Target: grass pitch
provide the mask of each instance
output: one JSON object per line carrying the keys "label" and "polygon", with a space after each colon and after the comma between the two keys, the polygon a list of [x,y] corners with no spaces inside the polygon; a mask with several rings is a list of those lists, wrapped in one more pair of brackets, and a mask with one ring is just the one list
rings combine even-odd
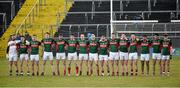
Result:
{"label": "grass pitch", "polygon": [[[95,76],[97,75],[91,76],[86,76],[86,69],[84,68],[83,72],[83,76],[76,77],[74,73],[75,73],[75,68],[73,64],[72,68],[72,76],[68,77],[69,76],[62,76],[62,62],[59,63],[61,63],[60,68],[61,72],[61,76],[52,76],[52,72],[49,63],[47,63],[46,68],[45,76],[25,76],[27,75],[21,76],[15,76],[15,74],[12,74],[14,75],[10,77],[8,73],[9,73],[8,66],[8,61],[4,58],[0,58],[0,87],[180,87],[180,57],[174,57],[171,61],[171,69],[170,76],[159,76],[159,69],[157,64],[156,67],[156,76],[148,75],[150,76],[142,76],[141,77],[140,72],[138,76],[123,76],[125,77],[119,76],[120,77],[114,76]],[[150,72],[152,75],[152,61],[150,61]],[[41,73],[41,68],[42,66],[40,61],[40,63],[40,71]],[[139,73],[140,71],[140,66],[139,67]],[[140,62],[138,62],[139,66],[140,64]],[[121,65],[120,67],[120,72],[121,70]],[[95,75],[95,70],[94,73]]]}

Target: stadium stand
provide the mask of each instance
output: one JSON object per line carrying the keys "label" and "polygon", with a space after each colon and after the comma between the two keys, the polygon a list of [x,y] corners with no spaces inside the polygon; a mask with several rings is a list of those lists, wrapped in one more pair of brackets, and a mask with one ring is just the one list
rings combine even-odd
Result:
{"label": "stadium stand", "polygon": [[[7,46],[6,45],[7,42],[10,35],[16,33],[24,34],[26,31],[30,34],[36,34],[38,38],[38,40],[41,40],[45,32],[49,32],[53,34],[54,34],[55,31],[57,27],[52,25],[56,25],[57,23],[57,14],[60,13],[64,12],[65,7],[63,6],[66,6],[65,4],[66,4],[64,0],[26,0],[17,14],[6,31],[1,38],[1,43],[5,43],[6,44],[1,44],[0,47],[1,50],[0,51],[4,51],[2,52],[0,52],[1,55],[5,55],[4,52]],[[67,4],[66,10],[68,10],[71,6],[71,2],[67,3]],[[62,14],[61,16],[58,20],[59,24],[63,19],[64,17]]]}

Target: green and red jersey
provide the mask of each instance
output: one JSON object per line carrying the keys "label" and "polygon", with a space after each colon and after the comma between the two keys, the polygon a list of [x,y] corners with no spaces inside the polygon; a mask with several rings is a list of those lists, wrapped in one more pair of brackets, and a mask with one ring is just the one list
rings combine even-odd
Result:
{"label": "green and red jersey", "polygon": [[140,44],[141,48],[141,54],[149,54],[149,49],[151,45],[151,42],[147,39],[142,39],[139,44]]}
{"label": "green and red jersey", "polygon": [[19,45],[19,54],[28,54],[28,46],[25,41],[23,42],[21,42],[17,45]]}
{"label": "green and red jersey", "polygon": [[119,48],[120,52],[128,52],[129,43],[128,39],[122,39],[122,37],[119,41]]}
{"label": "green and red jersey", "polygon": [[60,53],[64,53],[65,51],[66,41],[63,39],[57,39],[55,40],[56,46],[56,52]]}
{"label": "green and red jersey", "polygon": [[107,40],[103,41],[100,40],[99,43],[99,55],[107,55],[108,54],[107,49],[108,51],[108,41]]}
{"label": "green and red jersey", "polygon": [[162,41],[162,55],[170,55],[170,48],[172,47],[172,43],[170,39],[165,39],[165,37]]}
{"label": "green and red jersey", "polygon": [[153,39],[151,43],[152,43],[153,53],[161,53],[162,41],[159,39]]}
{"label": "green and red jersey", "polygon": [[98,40],[94,39],[96,40],[90,40],[89,43],[89,52],[92,53],[97,53],[98,52],[98,48],[99,44]]}
{"label": "green and red jersey", "polygon": [[84,39],[85,40],[80,40],[82,39],[78,40],[79,49],[79,53],[81,54],[85,54],[88,53],[88,41]]}
{"label": "green and red jersey", "polygon": [[130,44],[129,49],[129,53],[133,53],[137,52],[138,44],[139,41],[136,39],[132,40],[132,38],[129,42]]}
{"label": "green and red jersey", "polygon": [[110,52],[118,52],[119,40],[117,39],[109,39],[109,48]]}
{"label": "green and red jersey", "polygon": [[31,53],[31,55],[35,55],[39,53],[39,46],[42,44],[38,41],[30,41]]}
{"label": "green and red jersey", "polygon": [[41,43],[44,44],[44,51],[47,52],[52,52],[52,45],[54,44],[54,40],[51,38],[45,38],[43,39],[42,39]]}
{"label": "green and red jersey", "polygon": [[78,43],[75,39],[73,40],[69,40],[67,41],[68,47],[68,53],[75,53],[76,52],[76,48],[78,44]]}

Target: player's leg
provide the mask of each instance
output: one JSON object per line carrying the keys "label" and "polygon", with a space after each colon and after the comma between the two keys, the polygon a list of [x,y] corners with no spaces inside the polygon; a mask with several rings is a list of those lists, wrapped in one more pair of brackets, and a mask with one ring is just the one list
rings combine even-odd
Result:
{"label": "player's leg", "polygon": [[13,60],[16,70],[16,76],[18,76],[18,71],[19,73],[18,68],[18,63],[16,59],[14,62]]}
{"label": "player's leg", "polygon": [[72,57],[70,53],[68,53],[68,76],[72,75],[71,74],[71,67]]}
{"label": "player's leg", "polygon": [[21,71],[20,75],[23,76],[23,67],[24,59],[24,55],[22,53],[20,56],[20,73]]}
{"label": "player's leg", "polygon": [[31,60],[32,65],[31,63],[32,67],[31,65],[32,69],[32,76],[36,75],[34,73],[34,68],[35,60]]}
{"label": "player's leg", "polygon": [[59,53],[56,53],[56,69],[58,77],[60,74],[59,67],[60,55]]}
{"label": "player's leg", "polygon": [[162,64],[161,66],[162,60],[161,59],[157,60],[159,61],[159,63],[160,75],[162,75]]}
{"label": "player's leg", "polygon": [[116,75],[119,76],[119,60],[115,60],[116,68]]}
{"label": "player's leg", "polygon": [[12,71],[13,61],[9,61],[9,75],[12,76]]}
{"label": "player's leg", "polygon": [[89,69],[90,75],[89,73],[90,77],[93,73],[93,60],[89,60]]}
{"label": "player's leg", "polygon": [[144,54],[141,54],[141,72],[142,70],[141,74],[144,75],[144,65],[145,59],[143,58],[145,58]]}
{"label": "player's leg", "polygon": [[105,62],[107,69],[107,76],[110,76],[110,71],[109,62],[106,58]]}
{"label": "player's leg", "polygon": [[55,73],[53,62],[53,60],[50,60],[51,67],[53,76],[57,75]]}
{"label": "player's leg", "polygon": [[38,77],[39,73],[39,60],[34,61],[36,62],[36,68],[37,66],[36,70],[37,69],[36,73]]}
{"label": "player's leg", "polygon": [[80,66],[79,70],[80,69],[79,73],[80,77],[82,74],[82,70],[83,60],[84,58],[82,54],[79,54],[79,62],[80,60],[79,68]]}
{"label": "player's leg", "polygon": [[42,69],[42,70],[41,76],[45,76],[44,75],[45,70],[46,60],[43,60]]}
{"label": "player's leg", "polygon": [[149,74],[149,61],[146,61],[147,73],[148,76]]}
{"label": "player's leg", "polygon": [[29,57],[27,53],[25,56],[26,65],[27,69],[27,74],[29,77],[30,73],[29,62]]}
{"label": "player's leg", "polygon": [[62,59],[62,61],[64,69],[63,72],[64,70],[64,77],[66,74],[66,60],[64,59]]}
{"label": "player's leg", "polygon": [[162,56],[162,75],[165,75],[165,71],[166,61],[166,56]]}
{"label": "player's leg", "polygon": [[104,60],[100,60],[101,66],[101,76],[104,76],[104,67],[105,61]]}
{"label": "player's leg", "polygon": [[41,76],[44,76],[45,68],[46,62],[48,57],[46,52],[44,52],[43,54],[43,58],[42,71]]}
{"label": "player's leg", "polygon": [[110,61],[112,70],[112,76],[114,76],[115,75],[114,70],[114,60],[112,59],[108,60]]}
{"label": "player's leg", "polygon": [[77,54],[78,53],[73,53],[72,61],[73,60],[74,61],[76,72],[76,76],[79,76],[79,69],[78,62],[77,57],[78,59]]}
{"label": "player's leg", "polygon": [[59,59],[56,59],[57,71],[57,75],[60,76],[59,65]]}
{"label": "player's leg", "polygon": [[86,65],[87,69],[87,77],[89,74],[89,60],[85,60]]}
{"label": "player's leg", "polygon": [[126,76],[128,76],[128,53],[126,53],[124,57],[124,61],[125,59],[124,64],[126,71]]}
{"label": "player's leg", "polygon": [[134,71],[133,73],[133,66],[134,68],[133,64],[134,60],[132,58],[130,61],[131,72],[131,76],[133,76]]}
{"label": "player's leg", "polygon": [[167,76],[171,75],[170,74],[170,60],[171,59],[167,58]]}
{"label": "player's leg", "polygon": [[135,74],[137,77],[138,73],[138,62],[136,58],[133,62],[135,66]]}
{"label": "player's leg", "polygon": [[158,60],[154,59],[153,60],[153,76],[155,76],[155,69],[156,61]]}

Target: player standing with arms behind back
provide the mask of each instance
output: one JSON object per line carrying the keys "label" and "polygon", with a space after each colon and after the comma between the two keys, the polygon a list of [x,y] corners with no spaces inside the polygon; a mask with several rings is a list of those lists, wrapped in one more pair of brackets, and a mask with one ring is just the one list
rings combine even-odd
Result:
{"label": "player standing with arms behind back", "polygon": [[88,42],[89,41],[85,40],[84,34],[81,34],[80,36],[80,40],[78,41],[79,47],[79,51],[80,49],[79,53],[80,67],[80,71],[79,75],[82,75],[82,69],[83,61],[86,61],[87,73],[87,75],[89,75],[89,71],[87,70],[89,70],[88,61]]}
{"label": "player standing with arms behind back", "polygon": [[67,42],[68,48],[68,61],[69,59],[68,68],[68,76],[72,75],[71,74],[71,65],[72,61],[74,61],[76,69],[76,76],[80,75],[78,74],[79,70],[79,68],[77,62],[77,51],[76,53],[77,44],[78,44],[76,40],[75,39],[73,33],[72,35],[71,33],[70,38]]}
{"label": "player standing with arms behind back", "polygon": [[118,39],[117,40],[114,33],[112,33],[112,37],[113,38],[109,39],[109,52],[110,50],[109,55],[109,59],[111,63],[112,69],[112,76],[114,76],[115,75],[114,70],[114,61],[115,63],[117,68],[116,73],[118,77],[119,73],[119,58],[118,45],[119,42]]}
{"label": "player standing with arms behind back", "polygon": [[124,76],[125,70],[126,68],[126,76],[128,76],[128,50],[129,44],[128,39],[127,39],[125,34],[122,34],[119,42],[119,50],[120,52],[119,53],[122,67],[122,76]]}
{"label": "player standing with arms behind back", "polygon": [[32,37],[32,41],[30,41],[30,57],[32,64],[32,76],[36,75],[34,73],[34,64],[36,63],[37,68],[37,72],[36,72],[38,77],[39,73],[39,46],[42,44],[40,42],[36,40],[36,35],[33,35]]}
{"label": "player standing with arms behind back", "polygon": [[[172,52],[172,43],[170,39],[169,39],[167,34],[164,34],[164,37],[162,41],[163,46],[162,47],[162,75],[166,75],[169,76],[170,68],[170,55]],[[167,68],[166,67],[167,64]],[[165,70],[167,69],[167,71]]]}
{"label": "player standing with arms behind back", "polygon": [[140,40],[141,50],[141,65],[142,75],[144,75],[144,64],[146,61],[147,75],[149,75],[149,60],[150,56],[149,53],[150,41],[148,40],[146,35],[143,35],[143,37],[141,41]]}
{"label": "player standing with arms behind back", "polygon": [[152,53],[153,65],[153,76],[155,76],[155,69],[156,61],[159,61],[160,73],[161,75],[162,73],[161,60],[161,52],[162,42],[159,38],[159,35],[157,34],[156,33],[153,37],[152,41],[153,55]]}
{"label": "player standing with arms behind back", "polygon": [[41,44],[42,42],[44,52],[43,55],[43,62],[42,71],[41,75],[44,76],[46,62],[49,58],[51,66],[51,67],[53,75],[55,76],[55,73],[53,63],[53,59],[52,46],[54,43],[54,41],[51,37],[50,39],[50,34],[48,32],[45,34],[45,38],[43,40],[42,38]]}
{"label": "player standing with arms behind back", "polygon": [[90,75],[94,74],[93,73],[93,61],[94,61],[96,65],[97,74],[99,77],[99,70],[98,57],[98,51],[99,43],[94,34],[91,35],[91,40],[89,42],[89,65],[90,63],[89,67],[90,65],[89,70],[90,68],[89,72],[90,70]]}
{"label": "player standing with arms behind back", "polygon": [[138,60],[137,62],[138,56],[137,50],[138,48],[138,40],[135,35],[136,34],[131,34],[130,44],[129,51],[129,58],[131,62],[130,61],[131,69],[131,76],[134,75],[134,66],[135,68],[135,74],[137,77],[138,73],[138,65],[137,64]]}
{"label": "player standing with arms behind back", "polygon": [[108,42],[104,35],[102,35],[100,40],[99,41],[100,46],[99,49],[99,58],[101,65],[101,75],[104,76],[104,65],[108,66],[107,67],[107,73],[108,77],[110,74],[108,60]]}
{"label": "player standing with arms behind back", "polygon": [[62,60],[62,61],[64,68],[64,77],[66,74],[66,59],[65,50],[66,42],[63,38],[63,35],[61,34],[60,33],[58,37],[55,41],[56,45],[56,58],[57,70],[57,74],[60,75],[59,66],[59,62],[61,58]]}

